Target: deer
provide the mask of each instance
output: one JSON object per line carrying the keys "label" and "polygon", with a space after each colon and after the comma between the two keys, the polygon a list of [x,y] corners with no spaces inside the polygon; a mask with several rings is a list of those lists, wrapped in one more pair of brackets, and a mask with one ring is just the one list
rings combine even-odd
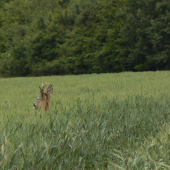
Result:
{"label": "deer", "polygon": [[[37,109],[41,108],[42,111],[49,111],[50,107],[50,102],[51,96],[53,92],[53,86],[50,84],[46,82],[47,83],[43,85],[43,84],[42,82],[42,87],[39,86],[40,91],[40,95],[37,99],[37,100],[33,105],[35,109]],[[49,85],[46,91],[44,93],[44,87],[46,86]]]}

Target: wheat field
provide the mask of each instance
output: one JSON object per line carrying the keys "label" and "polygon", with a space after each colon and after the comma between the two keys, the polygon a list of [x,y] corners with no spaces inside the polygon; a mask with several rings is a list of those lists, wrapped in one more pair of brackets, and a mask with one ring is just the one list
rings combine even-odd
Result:
{"label": "wheat field", "polygon": [[[169,84],[170,76],[170,71],[158,71],[156,72],[139,72],[135,73],[131,72],[108,74],[75,75],[61,76],[34,77],[4,78],[0,78],[0,83],[1,93],[0,97],[1,101],[0,106],[0,169],[97,169],[170,169],[170,128],[169,124],[170,116],[170,88]],[[51,100],[51,108],[48,113],[33,109],[33,104],[39,95],[39,86],[46,82],[51,83],[54,89]]]}

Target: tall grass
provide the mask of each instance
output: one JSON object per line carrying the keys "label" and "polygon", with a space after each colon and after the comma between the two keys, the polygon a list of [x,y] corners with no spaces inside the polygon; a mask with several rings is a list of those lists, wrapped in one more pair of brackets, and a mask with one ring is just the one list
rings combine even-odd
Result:
{"label": "tall grass", "polygon": [[[170,146],[169,139],[170,102],[169,97],[169,72],[146,72],[142,73],[128,73],[72,76],[58,76],[30,78],[22,78],[0,79],[1,94],[0,123],[0,168],[3,169],[162,169],[170,169],[169,164],[169,150]],[[50,82],[54,88],[54,92],[52,98],[51,111],[47,113],[32,109],[32,105],[36,100],[39,94],[38,86],[43,82]]]}

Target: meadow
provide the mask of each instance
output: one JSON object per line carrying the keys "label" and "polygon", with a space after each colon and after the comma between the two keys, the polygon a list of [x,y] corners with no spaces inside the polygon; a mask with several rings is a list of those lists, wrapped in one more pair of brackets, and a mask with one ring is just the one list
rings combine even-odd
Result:
{"label": "meadow", "polygon": [[[0,97],[1,101],[0,106],[0,169],[67,169],[125,169],[137,170],[150,169],[170,169],[170,127],[169,123],[170,119],[170,71],[158,71],[156,72],[139,72],[135,73],[131,72],[108,74],[75,75],[61,76],[32,77],[6,78],[0,78],[0,84],[1,92]],[[51,108],[48,113],[33,109],[33,104],[39,95],[39,86],[46,82],[52,83],[54,91],[51,100]]]}

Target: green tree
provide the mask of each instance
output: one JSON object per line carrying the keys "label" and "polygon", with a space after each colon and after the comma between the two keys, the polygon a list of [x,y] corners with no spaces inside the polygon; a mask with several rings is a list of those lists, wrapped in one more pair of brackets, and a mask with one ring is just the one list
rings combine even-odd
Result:
{"label": "green tree", "polygon": [[81,0],[52,0],[48,1],[44,0],[24,0],[26,1],[18,0],[12,0],[4,3],[0,10],[0,40],[2,40],[0,44],[0,73],[8,74],[11,76],[41,75],[60,74],[73,74],[109,72],[120,71],[121,61],[117,54],[121,38],[120,35],[120,30],[121,24],[117,14],[118,10],[122,4],[123,0],[116,1],[114,0],[95,0],[93,1],[89,0],[85,1]]}
{"label": "green tree", "polygon": [[116,19],[117,10],[121,3],[118,1],[111,0],[107,1],[81,1],[77,0],[77,1],[71,4],[67,10],[70,15],[66,15],[67,21],[63,23],[70,23],[66,26],[69,30],[69,33],[67,35],[67,39],[65,44],[67,47],[68,65],[68,69],[72,72],[77,74],[81,73],[104,72],[110,72],[117,71],[119,68],[116,57],[117,57],[117,51],[116,51],[120,37],[119,33],[120,27],[120,21]]}
{"label": "green tree", "polygon": [[101,44],[101,49],[100,47],[96,54],[96,58],[99,64],[99,66],[97,67],[101,68],[101,72],[115,72],[120,71],[120,64],[118,61],[118,50],[117,50],[119,47],[121,38],[120,35],[120,29],[121,25],[118,14],[118,10],[122,5],[123,1],[107,0],[108,1],[104,0],[105,1],[101,1],[101,10],[98,15],[100,16],[101,21],[99,25],[97,25],[96,33],[95,35],[97,39]]}
{"label": "green tree", "polygon": [[147,70],[166,69],[169,59],[168,53],[170,44],[168,41],[170,34],[169,35],[170,30],[169,23],[170,19],[169,16],[170,8],[170,4],[168,0],[160,0],[162,1],[154,0],[147,1],[145,0],[140,0],[135,1],[127,0],[124,6],[120,12],[122,17],[122,27],[121,31],[122,41],[122,47],[119,51],[119,57],[120,61],[125,63],[126,67],[125,70],[134,70],[138,71]]}

